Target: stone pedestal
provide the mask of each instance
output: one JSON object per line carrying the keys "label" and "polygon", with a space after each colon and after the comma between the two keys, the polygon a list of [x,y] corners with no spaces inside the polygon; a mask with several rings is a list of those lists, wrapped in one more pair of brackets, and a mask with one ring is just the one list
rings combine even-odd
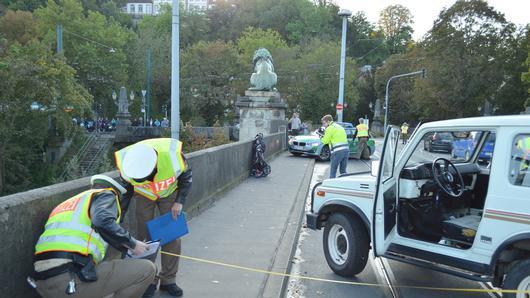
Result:
{"label": "stone pedestal", "polygon": [[259,133],[263,133],[265,135],[285,131],[287,124],[285,113],[287,106],[284,99],[282,99],[278,91],[261,91],[245,90],[245,96],[238,96],[236,106],[239,110],[239,122],[240,124],[239,139],[241,141],[252,139]]}
{"label": "stone pedestal", "polygon": [[128,110],[129,103],[127,97],[127,92],[125,87],[121,87],[118,102],[114,102],[118,107],[118,111],[116,115],[118,122],[116,128],[116,137],[119,138],[123,136],[127,135],[127,128],[131,126],[131,122],[130,120],[131,116]]}
{"label": "stone pedestal", "polygon": [[374,111],[374,115],[372,125],[370,129],[373,134],[376,135],[380,135],[384,134],[383,130],[383,126],[381,122],[381,114],[380,101],[378,98],[375,103]]}

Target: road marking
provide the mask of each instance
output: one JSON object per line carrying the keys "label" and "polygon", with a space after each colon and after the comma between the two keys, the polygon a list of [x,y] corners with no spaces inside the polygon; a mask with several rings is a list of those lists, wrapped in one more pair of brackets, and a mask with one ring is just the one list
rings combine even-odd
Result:
{"label": "road marking", "polygon": [[394,298],[399,298],[399,295],[397,291],[392,285],[391,280],[393,280],[394,276],[386,260],[382,260],[382,259],[378,257],[373,259],[374,266],[373,266],[375,270],[383,280],[387,286],[387,288],[392,296]]}
{"label": "road marking", "polygon": [[[357,286],[388,288],[388,284],[369,283],[337,280],[303,275],[287,274],[289,273],[271,271],[250,267],[232,264],[211,260],[166,252],[167,251],[160,251],[161,253],[183,259],[195,261],[208,264],[257,273],[266,274],[277,276],[288,277],[298,279],[333,283],[340,284],[345,284]],[[453,292],[476,293],[487,293],[492,292],[499,293],[530,294],[530,290],[516,290],[494,289],[460,288],[438,287],[420,286],[398,285],[391,285],[394,289],[401,288],[425,290],[441,292]]]}

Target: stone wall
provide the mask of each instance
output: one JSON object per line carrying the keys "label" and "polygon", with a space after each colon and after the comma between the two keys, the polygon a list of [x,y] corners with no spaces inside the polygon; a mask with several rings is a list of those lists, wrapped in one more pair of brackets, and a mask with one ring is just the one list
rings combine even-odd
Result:
{"label": "stone wall", "polygon": [[[36,241],[42,232],[44,224],[52,209],[61,202],[89,187],[89,176],[77,180],[66,182],[7,196],[0,197],[0,230],[2,237],[0,248],[0,293],[9,293],[9,297],[37,297],[36,293],[28,286],[25,280],[32,267],[32,257]],[[202,210],[206,208],[223,192],[235,186],[248,177],[251,159],[252,141],[248,141],[223,145],[191,153],[186,156],[193,169],[193,186],[184,209],[188,212],[188,219],[199,214]],[[269,159],[286,148],[286,137],[283,132],[265,137],[267,149],[265,156]],[[134,199],[125,220],[126,226],[130,226],[131,234],[135,234],[135,223],[134,212],[135,206]],[[118,173],[114,171],[105,173],[112,177],[117,177]]]}

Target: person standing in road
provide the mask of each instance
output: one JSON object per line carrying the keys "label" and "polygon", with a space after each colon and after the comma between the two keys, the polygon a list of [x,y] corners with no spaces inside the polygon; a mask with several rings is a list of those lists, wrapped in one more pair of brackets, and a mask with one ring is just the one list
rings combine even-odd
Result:
{"label": "person standing in road", "polygon": [[289,122],[290,122],[291,126],[291,133],[293,136],[297,136],[300,132],[301,125],[301,121],[298,113],[293,113],[293,115]]}
{"label": "person standing in road", "polygon": [[[187,196],[191,188],[192,180],[192,172],[182,152],[182,143],[176,139],[166,138],[144,140],[115,152],[116,164],[123,179],[134,186],[134,191],[140,196],[136,201],[136,212],[138,236],[142,239],[147,238],[147,230],[145,222],[155,218],[155,208],[159,208],[160,214],[171,212],[174,220],[180,215]],[[178,297],[183,295],[183,291],[176,283],[176,274],[178,270],[179,257],[162,255],[162,268],[152,284],[148,288],[142,297],[153,297],[160,280],[160,289],[166,291],[172,296]],[[181,239],[176,240],[163,246],[164,251],[175,254],[181,254]]]}
{"label": "person standing in road", "polygon": [[401,126],[402,142],[402,144],[405,144],[407,142],[408,136],[408,132],[409,126],[405,121]]}
{"label": "person standing in road", "polygon": [[321,120],[323,125],[326,129],[322,138],[322,143],[329,146],[331,153],[330,178],[335,178],[337,169],[340,166],[339,170],[340,174],[345,174],[347,169],[347,165],[349,154],[349,146],[347,141],[347,137],[345,129],[340,125],[333,121],[332,115],[325,115]]}
{"label": "person standing in road", "polygon": [[522,185],[525,180],[526,175],[530,175],[529,173],[530,163],[530,136],[525,136],[518,139],[516,143],[514,157],[515,160],[520,161],[519,166],[516,177],[514,184],[517,185]]}
{"label": "person standing in road", "polygon": [[359,123],[356,127],[356,131],[353,137],[354,138],[358,138],[356,157],[354,158],[359,159],[363,158],[361,159],[369,160],[370,158],[370,154],[369,149],[367,145],[367,143],[369,136],[369,130],[368,126],[364,123],[364,119],[360,117],[359,122]]}
{"label": "person standing in road", "polygon": [[110,177],[102,175],[96,175],[91,178],[92,188],[74,196],[55,207],[46,222],[44,231],[41,235],[35,247],[35,258],[33,278],[28,280],[41,296],[46,298],[69,297],[103,297],[109,295],[123,298],[140,297],[155,277],[155,265],[146,259],[117,259],[109,261],[103,261],[108,244],[124,253],[129,249],[133,250],[135,255],[144,254],[148,249],[148,244],[133,238],[119,223],[125,213],[133,191],[131,187],[128,189]]}

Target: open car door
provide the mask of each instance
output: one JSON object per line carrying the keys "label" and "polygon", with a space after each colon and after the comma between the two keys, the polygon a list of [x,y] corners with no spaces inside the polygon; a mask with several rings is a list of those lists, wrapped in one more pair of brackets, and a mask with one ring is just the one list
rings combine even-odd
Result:
{"label": "open car door", "polygon": [[397,154],[397,148],[400,136],[400,131],[398,127],[394,126],[389,126],[386,131],[381,158],[379,165],[376,193],[374,205],[373,224],[373,229],[374,253],[376,256],[383,255],[387,250],[395,233],[396,226],[397,202],[397,184],[399,176],[394,170],[395,166],[395,161]]}

